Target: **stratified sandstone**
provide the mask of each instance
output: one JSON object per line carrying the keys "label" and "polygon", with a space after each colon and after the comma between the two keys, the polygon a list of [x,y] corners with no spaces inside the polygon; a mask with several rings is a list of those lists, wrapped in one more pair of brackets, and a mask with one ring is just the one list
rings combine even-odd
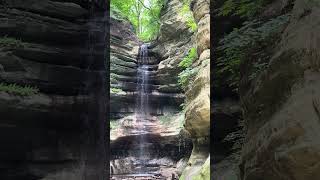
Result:
{"label": "stratified sandstone", "polygon": [[[102,180],[106,178],[105,130],[106,124],[106,93],[105,88],[106,76],[105,61],[106,35],[103,17],[104,9],[102,5],[103,1],[57,1],[43,0],[39,1],[31,0],[2,0],[0,4],[0,38],[11,38],[21,40],[22,44],[15,47],[0,47],[0,82],[10,84],[14,83],[22,86],[27,85],[38,88],[40,93],[30,96],[21,96],[4,92],[0,92],[0,110],[1,114],[0,131],[1,142],[0,165],[0,179],[5,180],[27,179],[58,180],[70,180],[89,179]],[[90,13],[90,7],[94,8]]]}

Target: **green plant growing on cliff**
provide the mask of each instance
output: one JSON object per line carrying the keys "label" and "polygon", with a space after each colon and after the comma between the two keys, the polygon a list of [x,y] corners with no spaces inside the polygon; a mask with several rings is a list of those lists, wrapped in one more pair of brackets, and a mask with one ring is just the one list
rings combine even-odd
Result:
{"label": "green plant growing on cliff", "polygon": [[110,87],[110,92],[113,93],[117,93],[115,94],[120,93],[124,93],[124,91],[122,89],[118,88],[117,88],[112,87],[111,89]]}
{"label": "green plant growing on cliff", "polygon": [[180,86],[184,89],[185,89],[190,82],[191,79],[197,74],[198,70],[198,68],[192,68],[192,63],[193,65],[194,60],[196,60],[197,56],[197,49],[194,47],[190,49],[189,52],[183,59],[179,64],[179,68],[180,67],[184,70],[177,76],[179,77],[178,82]]}
{"label": "green plant growing on cliff", "polygon": [[190,10],[190,6],[191,0],[183,0],[183,5],[179,13],[181,17],[184,17],[186,21],[186,25],[190,28],[192,32],[195,32],[196,31],[198,27],[197,28],[197,23],[195,21],[192,11]]}
{"label": "green plant growing on cliff", "polygon": [[185,90],[186,90],[186,89],[190,83],[193,78],[195,77],[199,70],[198,68],[188,68],[184,70],[178,75],[179,79],[178,82],[181,87]]}
{"label": "green plant growing on cliff", "polygon": [[5,36],[1,38],[0,39],[0,47],[13,47],[11,48],[23,47],[24,45],[24,43],[20,40],[13,38],[7,37],[9,36]]}
{"label": "green plant growing on cliff", "polygon": [[225,1],[221,8],[219,10],[219,15],[225,16],[232,15],[238,15],[242,17],[249,17],[247,18],[253,17],[264,7],[269,3],[273,1],[271,0],[229,0]]}
{"label": "green plant growing on cliff", "polygon": [[34,87],[28,86],[30,85],[22,86],[14,84],[10,84],[0,83],[0,91],[7,92],[7,93],[22,96],[29,96],[34,95],[38,93],[39,93],[39,89]]}
{"label": "green plant growing on cliff", "polygon": [[186,68],[191,67],[192,64],[197,57],[197,50],[194,46],[193,49],[192,47],[186,57],[184,57],[182,61],[179,63],[179,67]]}
{"label": "green plant growing on cliff", "polygon": [[223,38],[220,42],[220,46],[217,48],[218,52],[222,54],[217,60],[217,65],[220,69],[216,72],[218,76],[223,74],[228,77],[227,82],[228,80],[230,87],[237,91],[240,74],[240,64],[249,57],[258,56],[254,63],[252,75],[249,77],[253,78],[268,66],[268,62],[266,62],[269,57],[267,55],[266,49],[270,47],[277,39],[278,35],[289,20],[290,15],[283,15],[265,22],[257,21],[257,20],[245,22],[243,26],[239,29],[235,29],[230,33]]}

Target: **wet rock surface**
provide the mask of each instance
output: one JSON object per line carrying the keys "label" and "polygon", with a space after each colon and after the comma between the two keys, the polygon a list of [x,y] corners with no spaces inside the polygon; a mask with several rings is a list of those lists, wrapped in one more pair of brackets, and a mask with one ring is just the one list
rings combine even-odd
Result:
{"label": "wet rock surface", "polygon": [[[150,84],[154,69],[156,66],[150,64],[148,52],[149,52],[148,45],[142,45],[140,48],[138,62],[135,98],[131,100],[135,107],[131,109],[134,113],[121,119],[113,120],[117,125],[111,129],[111,153],[112,157],[110,163],[112,175],[110,179],[133,178],[133,177],[140,178],[167,179],[173,176],[177,177],[179,172],[177,168],[178,161],[184,158],[190,153],[192,146],[191,141],[187,138],[186,134],[181,134],[181,118],[173,117],[169,122],[172,124],[168,125],[162,124],[157,116],[162,115],[164,111],[158,112],[159,107],[177,106],[171,102],[170,105],[164,104],[160,96],[154,96],[154,90],[156,87]],[[178,114],[177,107],[175,108]]]}
{"label": "wet rock surface", "polygon": [[[47,0],[39,1],[30,0],[20,1],[5,0],[0,2],[0,38],[10,38],[22,41],[16,46],[0,46],[0,82],[10,84],[14,83],[23,86],[28,85],[39,89],[39,94],[28,96],[0,92],[0,106],[1,116],[0,129],[1,135],[0,172],[0,179],[7,180],[31,179],[56,180],[102,179],[106,177],[105,166],[105,150],[104,141],[106,110],[106,97],[104,83],[106,79],[105,60],[105,31],[103,19],[103,8],[97,8],[94,14],[89,11],[92,4],[85,0],[81,3],[68,1],[51,1]],[[94,31],[96,35],[95,37],[89,36]],[[89,51],[89,46],[96,51]]]}

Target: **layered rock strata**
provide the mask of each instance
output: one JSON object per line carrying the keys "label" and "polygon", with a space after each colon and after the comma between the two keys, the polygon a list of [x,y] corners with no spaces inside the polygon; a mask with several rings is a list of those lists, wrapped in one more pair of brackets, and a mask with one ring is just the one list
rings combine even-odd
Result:
{"label": "layered rock strata", "polygon": [[[115,17],[111,18],[111,61],[110,65],[111,69],[111,75],[110,79],[111,87],[114,91],[111,90],[111,114],[113,118],[117,119],[134,113],[135,103],[137,92],[137,59],[139,56],[139,47],[143,43],[139,41],[134,33],[133,27],[125,20],[115,13]],[[167,111],[176,111],[180,104],[182,104],[184,97],[180,91],[176,90],[177,84],[173,85],[169,83],[160,84],[158,80],[163,78],[158,69],[161,69],[161,65],[158,52],[154,50],[154,47],[150,46],[151,50],[150,51],[149,64],[152,69],[150,72],[149,79],[150,84],[153,90],[149,97],[150,103],[154,105],[155,108],[152,113],[160,115]],[[169,68],[165,68],[164,71],[169,71]]]}
{"label": "layered rock strata", "polygon": [[194,14],[194,18],[198,25],[198,29],[196,33],[197,52],[199,57],[193,64],[194,68],[200,69],[191,84],[187,87],[186,94],[185,128],[190,134],[193,141],[193,150],[187,166],[182,175],[182,179],[190,179],[194,178],[203,179],[210,179],[210,164],[209,166],[210,158],[210,13],[210,2],[207,0],[198,0],[192,2],[191,8]]}
{"label": "layered rock strata", "polygon": [[[191,153],[192,143],[188,140],[187,135],[182,132],[182,122],[183,118],[179,113],[180,109],[179,105],[183,103],[184,97],[177,85],[177,79],[174,80],[174,84],[167,82],[161,83],[163,71],[171,71],[170,67],[162,68],[161,65],[162,60],[161,55],[157,50],[156,44],[152,43],[148,46],[148,55],[147,60],[142,61],[148,68],[148,84],[143,84],[148,87],[148,98],[148,108],[150,116],[148,119],[141,118],[136,114],[137,106],[137,99],[139,96],[138,87],[140,86],[138,76],[138,60],[141,60],[140,47],[142,44],[134,34],[132,26],[119,16],[115,14],[111,21],[111,115],[112,121],[111,138],[111,155],[110,167],[114,178],[128,177],[142,175],[160,175],[166,178],[171,178],[173,173],[176,177],[182,172],[183,168],[186,164],[186,157]],[[167,115],[170,119],[170,124],[161,124],[160,117]],[[140,132],[141,126],[145,126],[145,132]]]}
{"label": "layered rock strata", "polygon": [[269,18],[281,15],[286,12],[291,14],[290,20],[280,35],[280,40],[275,44],[268,63],[268,67],[256,78],[250,82],[248,80],[248,71],[251,67],[243,65],[240,90],[244,115],[245,125],[247,130],[245,143],[243,148],[240,168],[241,174],[240,179],[246,180],[261,179],[268,179],[281,180],[290,179],[299,180],[320,178],[320,171],[319,159],[320,161],[319,141],[320,135],[319,130],[320,126],[319,103],[320,96],[319,92],[320,82],[319,33],[320,28],[319,24],[320,20],[319,18],[320,6],[318,2],[302,0],[284,1],[277,0],[266,7],[265,11],[261,14],[266,18]]}
{"label": "layered rock strata", "polygon": [[2,43],[0,49],[0,82],[8,84],[16,84],[22,86],[29,86],[40,89],[38,94],[27,96],[22,96],[5,92],[0,92],[0,108],[1,114],[0,131],[1,135],[0,172],[0,179],[6,180],[31,179],[40,179],[45,180],[50,179],[65,180],[94,179],[101,180],[106,178],[105,130],[106,110],[106,71],[105,67],[106,29],[104,19],[104,7],[97,5],[104,2],[74,1],[61,1],[5,0],[0,2],[0,39],[17,39],[19,43],[13,46],[8,46]]}

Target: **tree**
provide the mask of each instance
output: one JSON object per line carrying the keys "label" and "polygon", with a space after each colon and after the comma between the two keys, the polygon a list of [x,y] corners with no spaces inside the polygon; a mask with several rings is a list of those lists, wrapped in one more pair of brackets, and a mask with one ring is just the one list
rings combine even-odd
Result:
{"label": "tree", "polygon": [[132,23],[135,28],[136,34],[143,40],[151,40],[155,38],[158,33],[160,24],[160,12],[163,4],[163,0],[120,0],[122,1],[116,0],[111,0],[111,10],[115,10],[120,12],[122,16],[126,18]]}

